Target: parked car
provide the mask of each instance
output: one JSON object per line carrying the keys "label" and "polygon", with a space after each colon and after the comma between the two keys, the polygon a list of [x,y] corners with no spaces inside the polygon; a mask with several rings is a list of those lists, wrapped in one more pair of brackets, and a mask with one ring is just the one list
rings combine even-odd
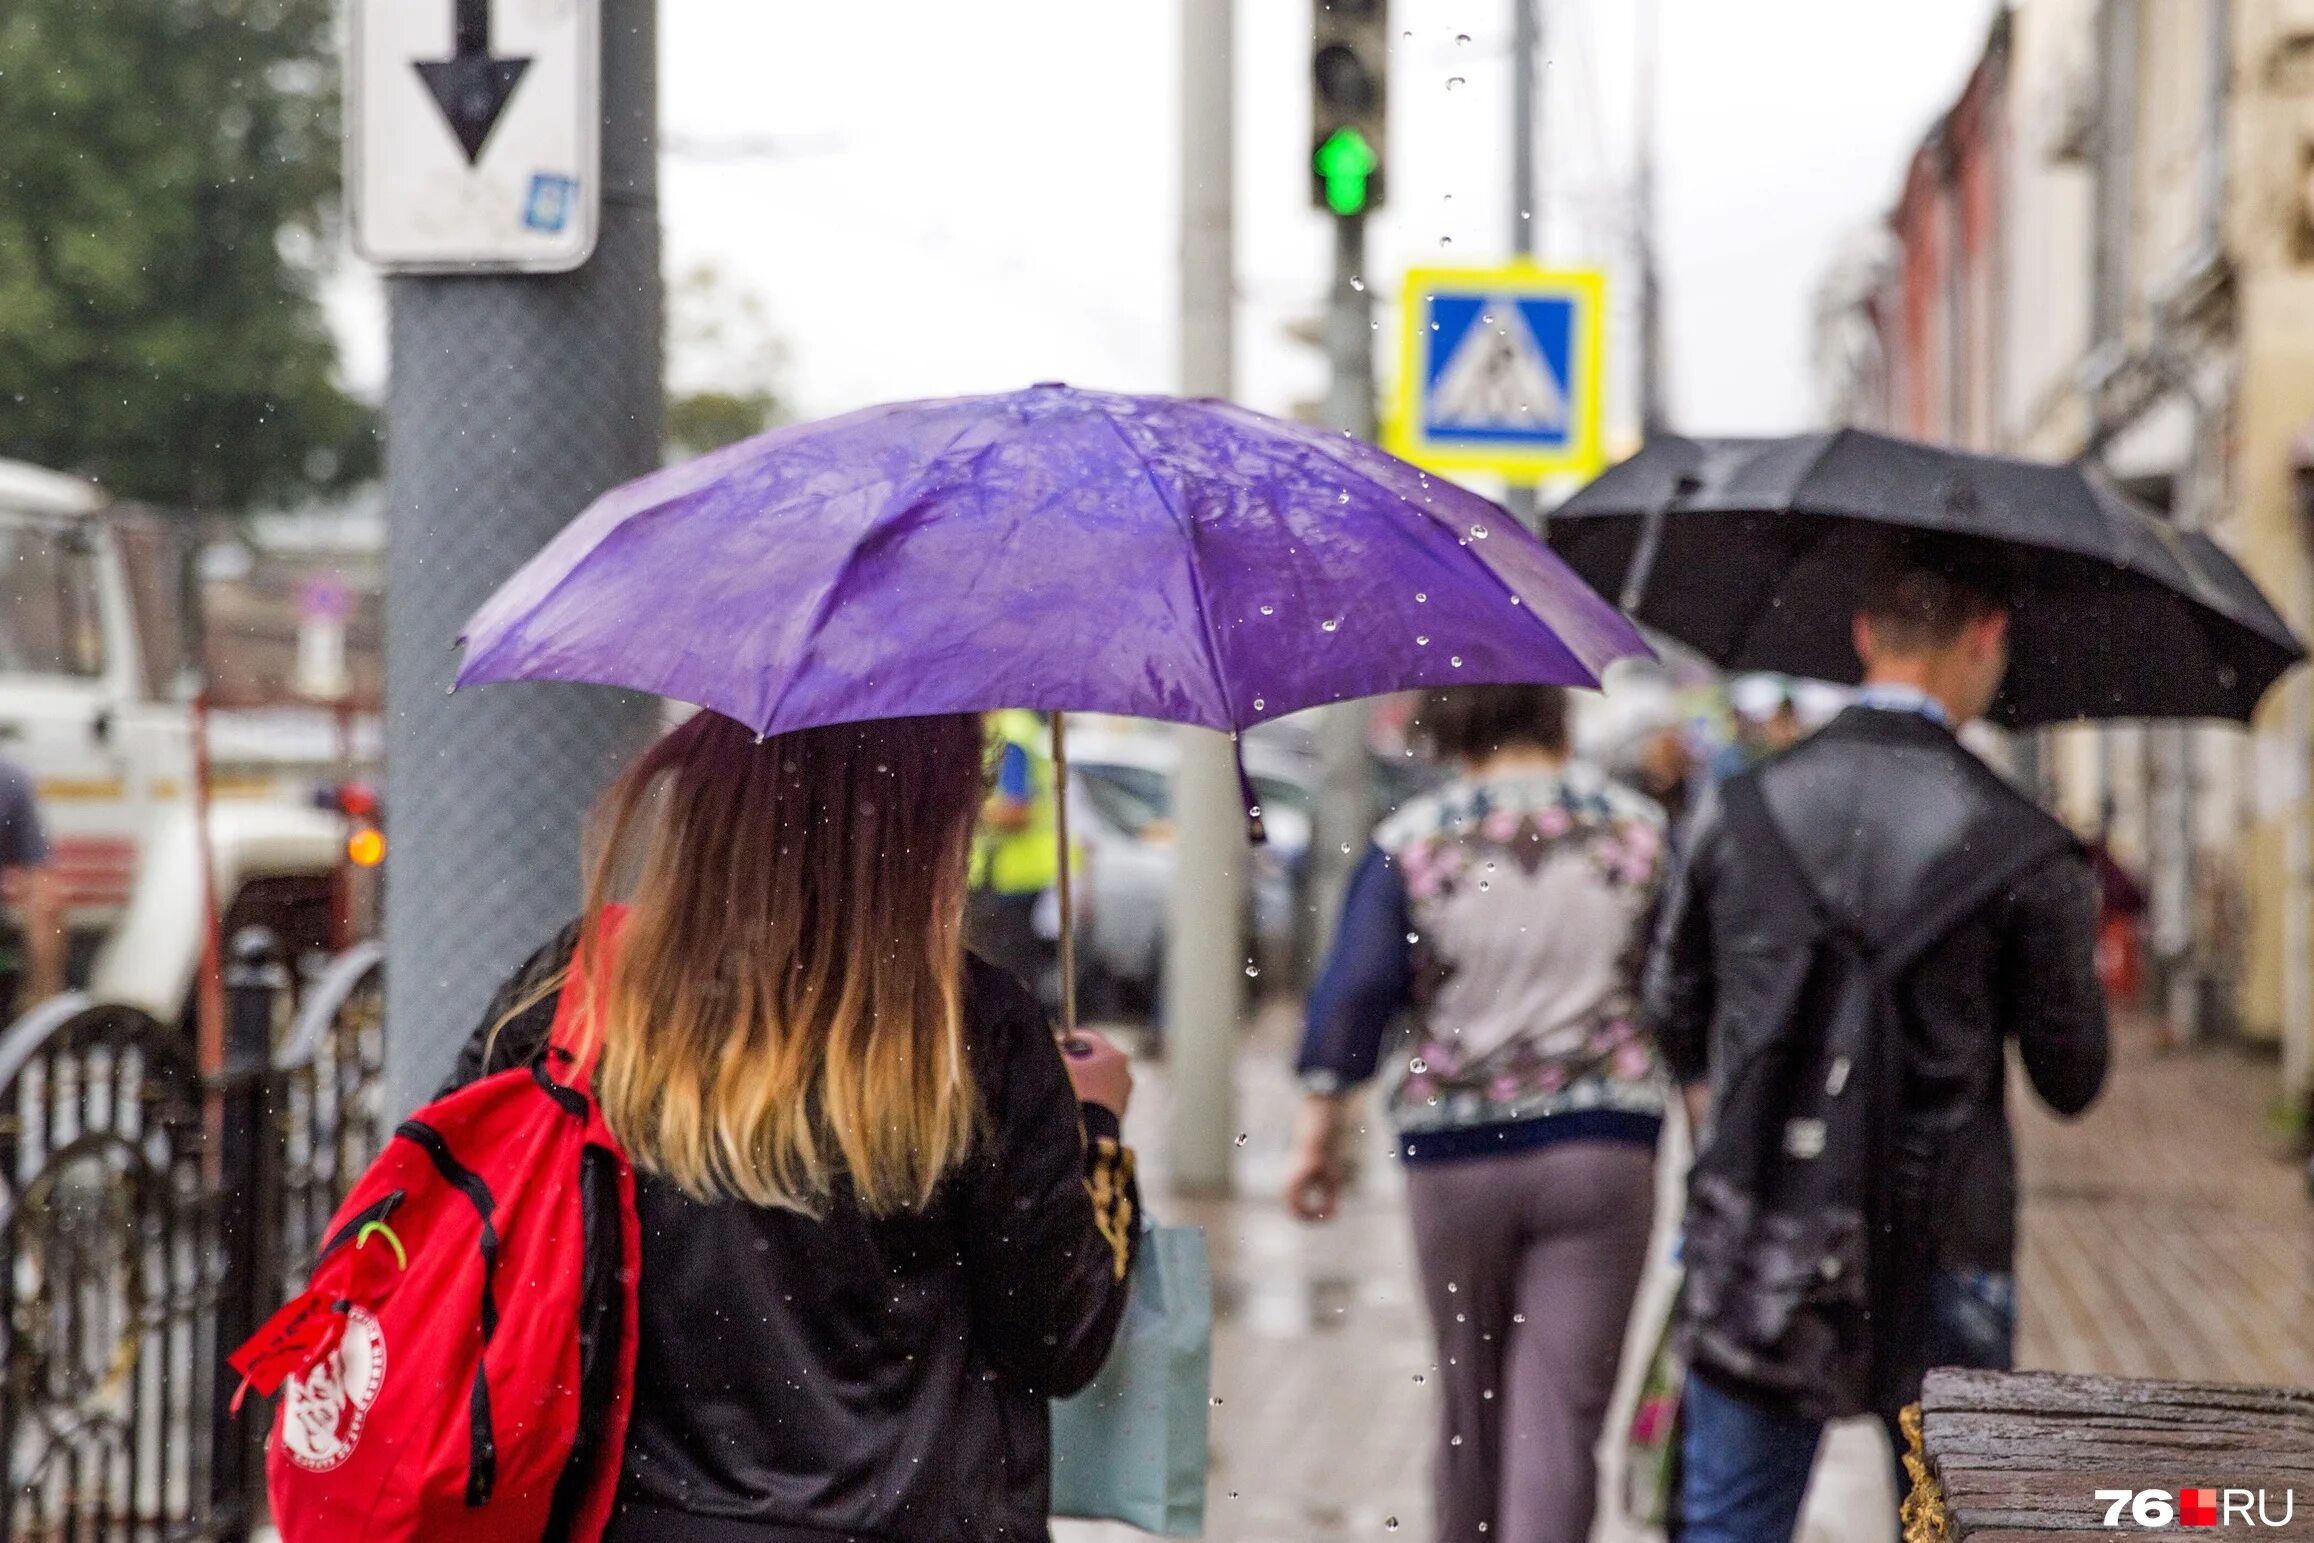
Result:
{"label": "parked car", "polygon": [[[1072,724],[1068,732],[1072,828],[1082,853],[1084,881],[1079,909],[1079,981],[1088,1012],[1147,1013],[1154,1008],[1163,972],[1165,932],[1177,857],[1173,844],[1172,781],[1178,757],[1171,733]],[[1291,958],[1305,886],[1313,824],[1314,767],[1306,757],[1250,740],[1243,742],[1247,771],[1262,809],[1268,840],[1253,852],[1248,955],[1256,962]]]}

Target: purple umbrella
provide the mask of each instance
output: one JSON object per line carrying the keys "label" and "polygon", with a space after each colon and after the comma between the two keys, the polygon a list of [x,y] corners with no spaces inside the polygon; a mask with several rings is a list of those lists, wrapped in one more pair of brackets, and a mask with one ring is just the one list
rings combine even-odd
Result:
{"label": "purple umbrella", "polygon": [[1514,682],[1594,685],[1607,662],[1646,649],[1634,628],[1495,504],[1362,443],[1216,401],[1127,396],[1045,385],[1006,395],[889,405],[769,433],[609,491],[507,582],[467,623],[461,685],[521,678],[610,683],[705,705],[769,734],[842,721],[1017,707],[1115,712],[1234,731],[1312,705],[1413,687]]}
{"label": "purple umbrella", "polygon": [[[1594,685],[1607,662],[1646,650],[1636,629],[1495,504],[1353,439],[1261,416],[1223,401],[1124,396],[1045,385],[1006,395],[890,405],[772,432],[611,490],[514,575],[467,623],[460,685],[526,677],[632,687],[709,707],[769,734],[846,721],[1022,707],[1052,711],[1055,760],[1066,783],[1060,712],[1089,709],[1236,730],[1304,707],[1418,686],[1523,682]],[[1069,862],[1061,863],[1063,1024],[1075,1025]],[[1064,797],[1057,839],[1069,851]],[[1254,833],[1260,822],[1240,767]]]}

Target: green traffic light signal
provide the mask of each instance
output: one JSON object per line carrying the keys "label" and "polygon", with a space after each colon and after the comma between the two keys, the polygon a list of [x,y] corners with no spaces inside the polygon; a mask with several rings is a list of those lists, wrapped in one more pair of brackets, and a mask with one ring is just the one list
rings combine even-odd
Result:
{"label": "green traffic light signal", "polygon": [[1318,146],[1313,158],[1313,169],[1321,180],[1326,203],[1335,214],[1346,217],[1362,213],[1368,204],[1370,177],[1379,165],[1379,158],[1365,135],[1353,126],[1340,127]]}

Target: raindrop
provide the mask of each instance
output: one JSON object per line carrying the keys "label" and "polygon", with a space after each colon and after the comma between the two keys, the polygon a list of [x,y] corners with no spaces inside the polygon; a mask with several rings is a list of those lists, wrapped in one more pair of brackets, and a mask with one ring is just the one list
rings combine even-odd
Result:
{"label": "raindrop", "polygon": [[1350,286],[1354,292],[1364,292],[1366,286],[1362,278],[1354,276],[1349,280]]}
{"label": "raindrop", "polygon": [[1266,617],[1274,614],[1274,607],[1265,603],[1258,608],[1261,615]]}
{"label": "raindrop", "polygon": [[1266,704],[1264,699],[1260,697],[1256,697],[1252,704],[1253,710],[1257,712],[1265,710]]}
{"label": "raindrop", "polygon": [[1396,1532],[1400,1527],[1399,1519],[1393,1515],[1386,1518],[1384,1524],[1387,1531]]}
{"label": "raindrop", "polygon": [[1418,1372],[1413,1374],[1412,1381],[1417,1385],[1423,1385],[1426,1381],[1426,1376],[1422,1373]]}
{"label": "raindrop", "polygon": [[1426,592],[1416,592],[1415,599],[1417,603],[1427,603],[1427,596]]}
{"label": "raindrop", "polygon": [[1458,1293],[1459,1288],[1458,1283],[1452,1282],[1447,1283],[1447,1289],[1450,1294]]}
{"label": "raindrop", "polygon": [[[1409,1071],[1414,1074],[1419,1075],[1428,1070],[1428,1065],[1425,1059],[1416,1056],[1409,1063]],[[1450,1292],[1456,1290],[1454,1286],[1450,1284],[1448,1288]]]}
{"label": "raindrop", "polygon": [[1452,76],[1447,79],[1445,88],[1449,91],[1457,90],[1465,84],[1465,78],[1460,76]]}
{"label": "raindrop", "polygon": [[1450,1438],[1450,1446],[1458,1447],[1463,1444],[1463,1438],[1459,1433]]}
{"label": "raindrop", "polygon": [[1427,646],[1430,640],[1428,636],[1424,634],[1417,634],[1416,639],[1417,646]]}
{"label": "raindrop", "polygon": [[1340,623],[1338,618],[1332,618],[1324,621],[1321,625],[1321,630],[1326,633],[1333,633],[1337,631]]}
{"label": "raindrop", "polygon": [[1414,931],[1410,931],[1405,935],[1407,943],[1411,945],[1419,942],[1419,933]]}
{"label": "raindrop", "polygon": [[1495,1396],[1495,1391],[1490,1388],[1482,1391],[1482,1400],[1492,1400]]}
{"label": "raindrop", "polygon": [[1463,666],[1463,658],[1459,655],[1450,656],[1450,664],[1452,667],[1459,668]]}
{"label": "raindrop", "polygon": [[1471,36],[1466,33],[1456,34],[1455,40],[1456,44],[1466,46],[1472,41]]}
{"label": "raindrop", "polygon": [[1258,964],[1248,964],[1245,968],[1245,973],[1248,978],[1258,978],[1260,971]]}
{"label": "raindrop", "polygon": [[1244,1147],[1247,1143],[1249,1138],[1248,1133],[1240,1132],[1236,1138],[1235,1144],[1239,1147]]}
{"label": "raindrop", "polygon": [[1350,843],[1345,842],[1340,844],[1340,850],[1343,855],[1349,855],[1353,849]]}
{"label": "raindrop", "polygon": [[1521,1313],[1513,1313],[1511,1320],[1514,1324],[1522,1324],[1526,1322],[1525,1314]]}
{"label": "raindrop", "polygon": [[1347,505],[1350,501],[1350,496],[1346,490],[1338,491],[1337,500],[1338,504]]}
{"label": "raindrop", "polygon": [[1479,882],[1477,887],[1480,892],[1486,892],[1491,888],[1490,881],[1482,879]]}
{"label": "raindrop", "polygon": [[[1442,249],[1451,247],[1452,241],[1450,236],[1442,236],[1439,240],[1439,245]],[[1437,324],[1434,323],[1433,330],[1436,330]]]}
{"label": "raindrop", "polygon": [[1490,532],[1487,526],[1482,523],[1471,526],[1470,534],[1473,539],[1480,540],[1488,539]]}
{"label": "raindrop", "polygon": [[1221,1407],[1225,1401],[1220,1396],[1215,1396],[1211,1398],[1211,1405],[1214,1407]]}

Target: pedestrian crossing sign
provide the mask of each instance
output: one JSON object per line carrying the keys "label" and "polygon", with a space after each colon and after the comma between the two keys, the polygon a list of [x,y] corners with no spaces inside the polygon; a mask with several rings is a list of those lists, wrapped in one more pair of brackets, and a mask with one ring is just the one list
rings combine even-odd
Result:
{"label": "pedestrian crossing sign", "polygon": [[1593,474],[1603,466],[1601,393],[1604,275],[1598,270],[1548,270],[1523,264],[1491,269],[1418,269],[1408,273],[1403,293],[1404,341],[1395,451],[1437,469],[1492,471],[1522,482],[1560,473]]}

